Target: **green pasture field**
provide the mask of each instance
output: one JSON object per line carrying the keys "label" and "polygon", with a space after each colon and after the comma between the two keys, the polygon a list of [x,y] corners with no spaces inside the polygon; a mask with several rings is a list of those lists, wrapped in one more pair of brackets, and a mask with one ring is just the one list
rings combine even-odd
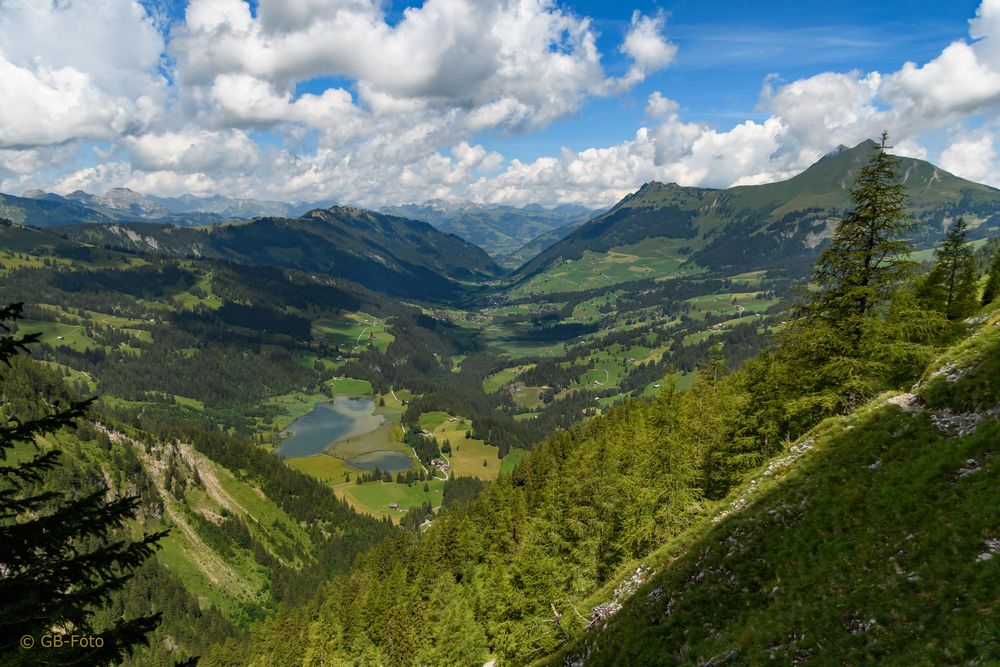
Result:
{"label": "green pasture field", "polygon": [[484,392],[491,394],[496,392],[503,386],[515,378],[521,373],[532,368],[534,368],[535,364],[524,364],[503,369],[485,378],[482,383]]}
{"label": "green pasture field", "polygon": [[[379,518],[389,517],[394,523],[398,523],[407,510],[416,508],[429,500],[434,508],[440,507],[443,497],[444,480],[433,479],[426,482],[415,482],[409,485],[378,481],[359,484],[353,481],[334,485],[334,491],[348,502],[356,511]],[[398,503],[401,509],[395,510],[389,507],[389,503]],[[425,483],[428,487],[428,492],[423,490]]]}
{"label": "green pasture field", "polygon": [[73,325],[37,320],[22,319],[17,323],[21,331],[28,332],[37,332],[41,334],[40,342],[55,347],[67,347],[79,352],[104,347],[99,342],[87,336],[82,325]]}

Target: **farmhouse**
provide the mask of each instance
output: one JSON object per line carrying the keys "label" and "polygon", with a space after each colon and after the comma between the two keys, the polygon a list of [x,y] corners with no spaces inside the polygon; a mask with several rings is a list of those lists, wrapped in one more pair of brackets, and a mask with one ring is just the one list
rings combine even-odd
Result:
{"label": "farmhouse", "polygon": [[389,508],[393,510],[400,510],[400,506],[397,502],[393,502],[389,504]]}

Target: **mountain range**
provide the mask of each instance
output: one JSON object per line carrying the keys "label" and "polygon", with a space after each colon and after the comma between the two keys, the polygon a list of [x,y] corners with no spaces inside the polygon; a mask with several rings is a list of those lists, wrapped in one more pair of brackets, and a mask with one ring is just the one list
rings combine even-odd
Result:
{"label": "mountain range", "polygon": [[316,209],[298,218],[266,217],[205,227],[179,227],[147,222],[79,224],[61,228],[69,238],[99,246],[162,256],[220,259],[251,265],[268,265],[322,273],[351,280],[375,290],[399,296],[438,298],[458,295],[463,289],[461,281],[488,280],[498,277],[503,271],[483,250],[453,235],[443,233],[426,223],[349,207],[335,206],[328,209]]}
{"label": "mountain range", "polygon": [[[878,146],[870,140],[851,148],[839,147],[800,174],[781,182],[724,189],[701,188],[649,182],[605,213],[584,224],[534,257],[515,272],[514,277],[524,280],[564,261],[578,259],[586,252],[599,254],[654,238],[660,247],[676,250],[696,264],[709,269],[746,271],[790,264],[806,264],[851,205],[850,194],[855,175]],[[923,160],[901,157],[897,168],[908,198],[909,212],[917,222],[911,238],[923,247],[941,238],[948,223],[961,216],[969,225],[971,238],[979,238],[1000,229],[1000,190],[959,178]]]}
{"label": "mountain range", "polygon": [[[82,222],[88,223],[145,221],[182,226],[210,225],[232,220],[247,220],[258,217],[297,218],[312,210],[329,208],[337,204],[332,200],[294,202],[186,194],[175,197],[145,195],[123,187],[109,189],[103,196],[77,190],[64,196],[37,189],[27,190],[20,197],[0,194],[0,215],[15,222],[43,227]],[[446,233],[452,233],[484,249],[492,256],[510,268],[516,267],[599,212],[578,205],[564,205],[548,208],[535,204],[518,207],[503,205],[484,205],[471,202],[452,203],[441,200],[430,200],[421,204],[381,207],[378,212],[426,222]]]}
{"label": "mountain range", "polygon": [[[25,191],[19,199],[44,201],[56,204],[85,207],[113,219],[155,221],[170,224],[209,224],[229,219],[249,219],[262,216],[296,217],[314,209],[330,207],[336,203],[331,200],[293,203],[279,201],[224,197],[219,195],[203,196],[187,194],[176,197],[163,197],[142,194],[125,187],[111,188],[103,195],[97,195],[78,190],[66,195],[61,195],[37,189]],[[18,205],[24,205],[24,201],[17,201]]]}
{"label": "mountain range", "polygon": [[[99,197],[78,191],[64,197],[39,191],[27,191],[28,198],[0,194],[0,216],[19,223],[42,227],[70,225],[64,232],[76,240],[111,247],[183,257],[205,257],[315,271],[348,279],[389,294],[434,298],[459,293],[461,281],[492,280],[506,273],[517,284],[587,256],[609,259],[611,251],[627,258],[642,243],[645,252],[674,257],[683,265],[701,270],[735,272],[784,267],[805,269],[851,204],[849,194],[856,173],[878,146],[869,140],[851,148],[841,146],[798,175],[782,182],[717,189],[649,182],[602,214],[577,206],[556,207],[455,204],[436,200],[374,211],[338,206],[291,215],[306,204],[201,197],[155,198],[118,187]],[[962,216],[969,225],[971,239],[985,237],[1000,228],[1000,190],[959,178],[925,161],[899,157],[898,168],[915,224],[911,237],[921,248],[940,240],[949,222]],[[656,277],[637,265],[611,282]],[[223,216],[256,214],[262,211],[284,211],[245,221],[227,220]]]}

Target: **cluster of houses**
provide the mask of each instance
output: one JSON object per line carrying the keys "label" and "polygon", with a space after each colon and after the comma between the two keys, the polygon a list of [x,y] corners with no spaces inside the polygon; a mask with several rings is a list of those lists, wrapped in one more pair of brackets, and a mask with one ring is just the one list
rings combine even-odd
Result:
{"label": "cluster of houses", "polygon": [[446,461],[436,458],[432,459],[430,463],[432,467],[440,468],[443,472],[450,472],[451,468],[450,464]]}

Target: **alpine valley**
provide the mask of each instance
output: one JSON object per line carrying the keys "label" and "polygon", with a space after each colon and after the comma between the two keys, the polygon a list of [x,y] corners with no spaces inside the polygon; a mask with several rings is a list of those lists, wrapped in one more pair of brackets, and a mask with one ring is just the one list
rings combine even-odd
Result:
{"label": "alpine valley", "polygon": [[[143,644],[104,660],[132,665],[514,665],[997,664],[1000,653],[1000,190],[963,179],[923,160],[891,156],[876,142],[838,148],[788,181],[715,189],[649,182],[604,212],[581,207],[501,206],[436,201],[370,210],[325,201],[296,203],[215,197],[156,198],[131,191],[0,194],[0,295],[6,330],[4,356],[0,372],[0,414],[11,429],[96,395],[74,421],[3,441],[3,489],[138,501],[113,532],[88,535],[87,546],[167,532],[121,582],[85,608],[95,634],[123,619],[158,615]],[[11,487],[17,466],[55,450],[59,462]],[[29,664],[10,636],[0,664]],[[4,540],[25,519],[3,514]],[[874,219],[865,237],[847,232]]]}

